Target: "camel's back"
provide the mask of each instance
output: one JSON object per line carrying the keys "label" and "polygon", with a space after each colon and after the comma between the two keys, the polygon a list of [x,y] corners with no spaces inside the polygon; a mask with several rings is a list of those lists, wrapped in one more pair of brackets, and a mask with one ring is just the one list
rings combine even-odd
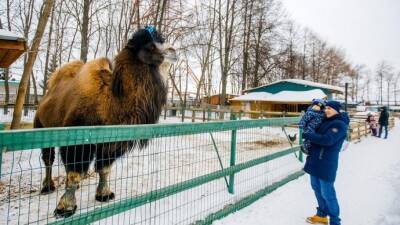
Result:
{"label": "camel's back", "polygon": [[83,66],[85,62],[78,60],[76,60],[63,65],[52,74],[49,79],[48,84],[48,92],[50,92],[60,83],[64,81],[68,81],[72,80]]}
{"label": "camel's back", "polygon": [[[88,62],[84,64],[82,61],[76,61],[68,63],[63,66],[55,72],[53,74],[49,81],[49,90],[40,102],[36,115],[35,121],[42,126],[34,126],[37,127],[52,127],[69,126],[76,122],[70,122],[84,113],[86,117],[97,111],[92,108],[97,106],[97,101],[103,99],[99,91],[99,87],[108,85],[107,82],[111,73],[108,59],[100,58]],[[79,125],[89,125],[93,122],[85,123],[85,121],[81,121]],[[96,115],[92,115],[91,117],[93,121],[97,121]]]}

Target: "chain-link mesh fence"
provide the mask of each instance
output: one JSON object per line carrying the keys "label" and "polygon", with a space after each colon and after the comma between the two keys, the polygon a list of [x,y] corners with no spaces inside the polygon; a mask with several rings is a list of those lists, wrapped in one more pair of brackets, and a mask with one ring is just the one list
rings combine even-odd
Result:
{"label": "chain-link mesh fence", "polygon": [[[0,198],[0,224],[36,224],[53,223],[64,224],[68,223],[79,224],[178,224],[209,223],[213,220],[242,207],[271,190],[301,174],[302,163],[297,158],[298,147],[291,147],[282,129],[283,125],[296,123],[299,118],[277,118],[275,119],[202,123],[126,126],[59,128],[0,132],[0,146],[3,151],[1,169]],[[286,132],[293,136],[299,132],[296,128],[286,128]],[[139,150],[138,145],[149,139],[147,147]],[[54,147],[54,163],[50,163]],[[51,168],[51,180],[48,176]],[[40,148],[46,148],[42,153]]]}

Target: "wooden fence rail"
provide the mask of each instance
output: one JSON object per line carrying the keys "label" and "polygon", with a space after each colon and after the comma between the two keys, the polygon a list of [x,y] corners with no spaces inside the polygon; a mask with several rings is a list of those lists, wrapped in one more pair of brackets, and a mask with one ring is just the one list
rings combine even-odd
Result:
{"label": "wooden fence rail", "polygon": [[[348,137],[349,141],[359,140],[363,137],[368,136],[371,132],[369,125],[365,120],[366,119],[352,119],[350,123]],[[394,117],[390,117],[389,120],[389,129],[393,128],[395,125],[395,119]]]}

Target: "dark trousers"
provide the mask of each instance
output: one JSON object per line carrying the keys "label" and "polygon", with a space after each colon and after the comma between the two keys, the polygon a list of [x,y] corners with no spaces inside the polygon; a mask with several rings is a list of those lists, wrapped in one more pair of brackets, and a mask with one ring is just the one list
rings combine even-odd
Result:
{"label": "dark trousers", "polygon": [[339,216],[339,206],[333,182],[328,182],[318,178],[314,176],[310,176],[311,178],[311,185],[313,189],[318,203],[317,214],[318,216],[323,217],[329,216],[330,225],[339,225],[341,224]]}
{"label": "dark trousers", "polygon": [[386,139],[388,135],[388,125],[380,125],[379,130],[379,139],[381,137],[382,131],[383,126],[385,129],[385,137],[384,138]]}

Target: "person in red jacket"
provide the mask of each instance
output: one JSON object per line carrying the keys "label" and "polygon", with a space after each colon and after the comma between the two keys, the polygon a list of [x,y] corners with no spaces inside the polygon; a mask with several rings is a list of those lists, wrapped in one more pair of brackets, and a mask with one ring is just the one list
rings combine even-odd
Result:
{"label": "person in red jacket", "polygon": [[373,136],[377,136],[377,122],[375,117],[372,113],[368,113],[368,118],[367,116],[366,122],[368,123],[370,131],[371,131],[372,135]]}

